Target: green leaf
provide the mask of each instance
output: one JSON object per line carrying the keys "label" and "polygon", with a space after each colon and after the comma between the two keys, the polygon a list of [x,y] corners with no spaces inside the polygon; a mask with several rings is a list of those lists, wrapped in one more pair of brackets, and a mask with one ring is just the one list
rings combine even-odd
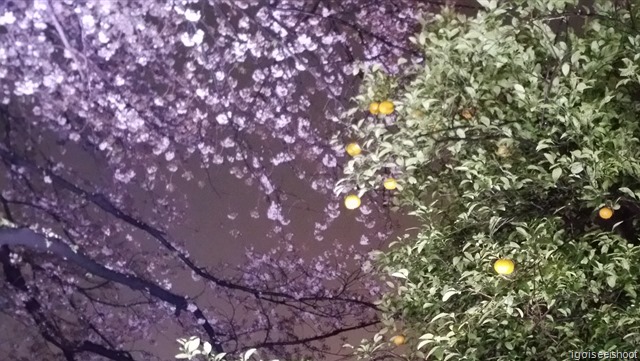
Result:
{"label": "green leaf", "polygon": [[432,104],[438,101],[436,100],[438,99],[427,99],[422,102],[422,105],[425,110],[429,110]]}
{"label": "green leaf", "polygon": [[208,342],[206,340],[203,344],[203,348],[202,353],[203,355],[207,355],[211,353],[212,349],[212,345]]}
{"label": "green leaf", "polygon": [[193,337],[184,345],[186,352],[191,353],[197,349],[200,345],[201,341],[200,339],[196,337]]}
{"label": "green leaf", "polygon": [[433,339],[426,339],[428,340],[423,340],[418,343],[417,348],[419,350],[425,346],[426,345],[435,342]]}
{"label": "green leaf", "polygon": [[525,90],[523,86],[519,84],[514,84],[514,88],[517,92],[524,93],[525,93]]}
{"label": "green leaf", "polygon": [[633,286],[634,285],[626,284],[624,288],[627,293],[633,298],[637,298],[637,294]]}
{"label": "green leaf", "polygon": [[550,164],[554,164],[556,159],[556,155],[553,153],[544,153],[544,156]]}
{"label": "green leaf", "polygon": [[552,172],[552,176],[553,180],[557,182],[560,177],[561,177],[562,173],[562,169],[559,167],[557,168],[555,168]]}
{"label": "green leaf", "polygon": [[618,278],[614,275],[609,275],[606,280],[608,285],[612,288],[615,287],[616,283],[616,278]]}
{"label": "green leaf", "polygon": [[539,142],[536,148],[536,151],[539,151],[550,147],[552,145],[547,142],[549,140],[543,140]]}
{"label": "green leaf", "polygon": [[437,358],[435,359],[442,359],[442,358],[444,351],[442,347],[440,346],[434,346],[429,352],[426,357],[427,359],[432,355],[433,355]]}
{"label": "green leaf", "polygon": [[475,98],[476,96],[476,90],[472,87],[465,87],[465,91],[472,97]]}
{"label": "green leaf", "polygon": [[570,69],[570,65],[568,63],[564,63],[562,66],[562,73],[565,77],[566,76],[569,74]]}
{"label": "green leaf", "polygon": [[516,227],[516,231],[525,237],[525,238],[529,238],[530,236],[529,234],[524,228],[520,227]]}
{"label": "green leaf", "polygon": [[256,354],[257,350],[254,348],[247,350],[244,354],[242,358],[242,361],[248,361],[255,352]]}
{"label": "green leaf", "polygon": [[447,313],[441,313],[437,315],[431,320],[432,323],[437,320],[444,317],[450,316],[453,314]]}
{"label": "green leaf", "polygon": [[582,163],[577,163],[577,162],[572,164],[570,169],[572,174],[577,174],[583,171],[583,167]]}
{"label": "green leaf", "polygon": [[630,266],[628,260],[624,258],[623,258],[621,259],[620,260],[621,266],[623,269],[628,271],[630,268]]}
{"label": "green leaf", "polygon": [[635,193],[628,188],[626,187],[620,187],[619,190],[620,191],[626,194],[635,199],[636,197]]}
{"label": "green leaf", "polygon": [[409,271],[406,269],[401,269],[391,274],[392,277],[407,279],[409,274]]}
{"label": "green leaf", "polygon": [[459,294],[461,292],[454,289],[450,289],[443,294],[442,301],[445,302],[451,297],[454,295]]}
{"label": "green leaf", "polygon": [[478,4],[485,8],[490,9],[491,5],[489,1],[490,0],[477,0]]}
{"label": "green leaf", "polygon": [[581,82],[576,86],[576,90],[579,92],[583,92],[585,89],[592,88],[586,84]]}
{"label": "green leaf", "polygon": [[434,335],[430,333],[427,333],[423,335],[418,338],[422,340],[424,339],[429,340],[434,339]]}

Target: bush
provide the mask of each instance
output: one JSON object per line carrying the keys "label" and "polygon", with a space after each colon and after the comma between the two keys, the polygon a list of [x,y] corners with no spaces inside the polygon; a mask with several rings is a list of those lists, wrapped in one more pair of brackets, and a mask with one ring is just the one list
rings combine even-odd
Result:
{"label": "bush", "polygon": [[[407,208],[424,223],[417,235],[403,238],[380,257],[379,269],[394,288],[382,301],[386,326],[380,334],[403,331],[409,343],[410,356],[457,360],[565,360],[575,351],[630,351],[640,345],[640,310],[637,306],[640,249],[637,245],[637,223],[640,207],[640,133],[638,117],[640,108],[640,33],[637,27],[640,5],[599,0],[591,9],[579,7],[575,1],[521,0],[498,5],[496,1],[481,1],[484,10],[468,17],[447,9],[425,21],[423,31],[412,40],[424,53],[424,63],[406,64],[403,75],[392,79],[377,69],[368,72],[356,107],[344,115],[351,131],[335,139],[357,138],[364,152],[350,160],[335,191],[380,194],[384,177],[397,177],[399,185],[392,202],[396,210]],[[390,116],[364,114],[371,102],[392,99],[396,109]],[[515,273],[498,276],[491,266],[499,258],[514,260]],[[597,211],[604,207],[613,211],[613,217],[603,220]]]}

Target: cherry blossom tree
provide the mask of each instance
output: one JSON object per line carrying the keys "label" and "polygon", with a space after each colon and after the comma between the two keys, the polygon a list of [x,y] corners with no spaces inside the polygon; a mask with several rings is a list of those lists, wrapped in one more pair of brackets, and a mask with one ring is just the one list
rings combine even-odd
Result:
{"label": "cherry blossom tree", "polygon": [[[409,0],[316,0],[102,1],[46,0],[19,0],[0,3],[0,148],[3,221],[0,236],[3,290],[0,300],[4,314],[24,326],[31,359],[110,360],[152,359],[157,356],[137,348],[135,340],[152,340],[155,325],[169,324],[208,340],[216,351],[232,352],[247,347],[261,348],[274,355],[324,354],[328,338],[377,323],[376,306],[372,301],[381,288],[369,275],[371,258],[357,246],[337,244],[335,249],[306,259],[285,210],[304,202],[304,194],[289,191],[277,175],[284,174],[327,200],[315,217],[313,238],[320,243],[341,212],[339,199],[330,191],[341,174],[342,148],[330,145],[329,138],[340,128],[339,116],[359,85],[358,69],[376,64],[390,73],[398,72],[401,57],[418,63],[420,56],[407,41],[428,4]],[[280,239],[279,245],[268,253],[247,249],[247,263],[237,267],[209,263],[189,251],[188,240],[174,235],[171,225],[182,222],[189,212],[177,184],[193,182],[200,188],[218,192],[209,172],[225,168],[242,184],[260,189],[263,206],[250,211],[251,218],[266,218],[271,224],[270,236]],[[359,242],[383,241],[391,229],[383,198],[372,198],[354,217],[368,229]],[[172,284],[184,273],[205,289],[196,297]],[[238,220],[231,234],[239,235],[242,217],[231,211],[227,217]]]}

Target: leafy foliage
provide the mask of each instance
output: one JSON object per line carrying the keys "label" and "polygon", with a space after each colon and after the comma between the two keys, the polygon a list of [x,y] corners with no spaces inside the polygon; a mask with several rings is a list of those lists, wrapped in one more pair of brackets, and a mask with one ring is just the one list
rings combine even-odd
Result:
{"label": "leafy foliage", "polygon": [[[203,342],[197,337],[191,337],[188,339],[179,339],[178,342],[180,345],[180,353],[175,356],[176,359],[186,359],[191,360],[197,357],[202,357],[209,361],[228,361],[228,353],[220,353],[212,352],[212,345],[207,342]],[[258,351],[254,347],[241,353],[237,359],[237,361],[249,361],[258,357]],[[271,360],[275,361],[279,360]]]}
{"label": "leafy foliage", "polygon": [[[640,108],[640,33],[636,24],[640,11],[636,3],[599,1],[591,8],[583,8],[575,1],[538,0],[505,2],[481,1],[484,10],[468,17],[447,9],[427,19],[421,32],[411,40],[424,52],[424,63],[412,63],[403,76],[388,76],[375,69],[368,73],[356,107],[344,115],[352,131],[335,138],[358,138],[364,154],[349,161],[337,191],[381,192],[383,178],[393,173],[400,184],[394,207],[406,207],[424,223],[417,235],[404,237],[382,256],[378,267],[393,290],[381,301],[386,317],[382,334],[402,329],[409,342],[410,355],[444,360],[564,360],[572,350],[630,350],[640,345],[640,313],[637,306],[640,273],[637,222],[640,215],[640,129],[637,119]],[[362,115],[370,102],[392,98],[397,109],[392,116]],[[496,275],[491,264],[500,257],[514,260],[517,270],[509,276]],[[597,209],[606,206],[615,210],[612,219],[598,219]]]}

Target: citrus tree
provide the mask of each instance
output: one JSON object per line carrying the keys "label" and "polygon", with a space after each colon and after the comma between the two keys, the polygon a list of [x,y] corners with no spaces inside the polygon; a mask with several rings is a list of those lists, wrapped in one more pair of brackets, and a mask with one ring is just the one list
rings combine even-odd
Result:
{"label": "citrus tree", "polygon": [[[640,205],[640,123],[638,119],[640,108],[640,33],[638,29],[640,6],[630,1],[596,1],[590,8],[571,0],[524,0],[501,2],[483,0],[483,10],[467,17],[448,9],[425,20],[422,31],[410,40],[424,52],[424,62],[405,62],[403,76],[389,76],[375,68],[368,71],[356,106],[342,118],[350,124],[350,132],[337,135],[335,142],[357,143],[358,150],[345,169],[345,177],[335,188],[354,209],[363,193],[389,197],[393,208],[407,210],[423,222],[419,230],[394,242],[390,250],[379,254],[378,269],[391,289],[381,300],[384,327],[374,340],[359,348],[360,357],[389,356],[453,360],[564,360],[578,352],[633,351],[640,343],[640,309],[637,304],[640,251],[637,234]],[[401,335],[407,345],[404,354],[392,349],[385,334]],[[383,100],[394,105],[386,115],[379,111]]]}

